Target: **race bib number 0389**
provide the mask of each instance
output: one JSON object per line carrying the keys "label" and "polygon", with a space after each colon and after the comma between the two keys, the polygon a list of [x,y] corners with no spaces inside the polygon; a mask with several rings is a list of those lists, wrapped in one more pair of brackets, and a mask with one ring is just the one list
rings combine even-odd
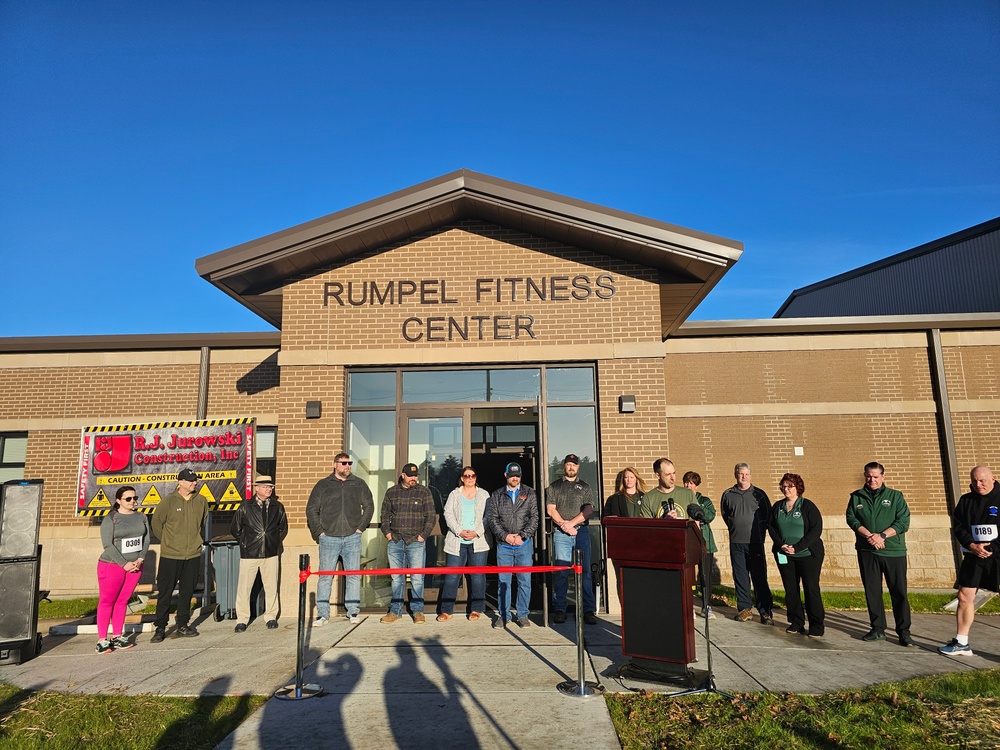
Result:
{"label": "race bib number 0389", "polygon": [[142,548],[142,536],[136,536],[138,537],[126,538],[121,539],[121,550],[124,555],[131,552],[139,552]]}

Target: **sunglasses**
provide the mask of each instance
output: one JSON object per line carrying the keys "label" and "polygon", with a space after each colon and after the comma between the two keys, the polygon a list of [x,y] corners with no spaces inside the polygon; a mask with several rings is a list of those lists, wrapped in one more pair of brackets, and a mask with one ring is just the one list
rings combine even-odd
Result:
{"label": "sunglasses", "polygon": [[341,465],[345,465],[349,466],[354,464],[352,460],[341,460],[337,462],[337,463]]}
{"label": "sunglasses", "polygon": [[463,479],[468,478],[476,478],[476,474],[463,474],[462,477]]}
{"label": "sunglasses", "polygon": [[137,502],[140,500],[135,496],[131,496],[129,497],[123,497],[121,500],[124,502]]}

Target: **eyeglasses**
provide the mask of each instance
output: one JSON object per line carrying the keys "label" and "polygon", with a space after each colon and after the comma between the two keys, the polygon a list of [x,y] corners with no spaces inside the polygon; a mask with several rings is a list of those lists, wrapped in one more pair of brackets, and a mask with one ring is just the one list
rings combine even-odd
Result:
{"label": "eyeglasses", "polygon": [[476,478],[476,474],[463,474],[462,477],[464,479],[470,479],[468,478],[474,479]]}
{"label": "eyeglasses", "polygon": [[788,490],[795,489],[795,485],[781,485],[780,484],[779,489],[783,490]]}
{"label": "eyeglasses", "polygon": [[129,496],[131,497],[126,497],[120,498],[124,502],[138,502],[138,499],[139,500],[137,496]]}
{"label": "eyeglasses", "polygon": [[353,465],[353,461],[351,460],[341,460],[336,462],[341,465],[346,465],[348,466]]}

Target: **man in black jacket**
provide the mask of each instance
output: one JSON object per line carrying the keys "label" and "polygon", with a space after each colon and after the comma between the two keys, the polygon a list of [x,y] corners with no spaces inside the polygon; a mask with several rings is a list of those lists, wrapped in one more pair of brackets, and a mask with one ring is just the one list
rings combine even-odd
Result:
{"label": "man in black jacket", "polygon": [[991,470],[985,466],[978,466],[971,471],[971,492],[961,497],[952,515],[952,530],[963,549],[964,554],[958,577],[957,635],[950,642],[937,650],[941,653],[952,656],[972,656],[973,652],[969,644],[969,636],[975,613],[975,597],[980,587],[996,592],[1000,590],[1000,543],[1000,510],[1000,489]]}
{"label": "man in black jacket", "polygon": [[[332,474],[318,481],[314,487],[307,502],[305,513],[311,536],[319,543],[319,565],[321,571],[333,571],[341,559],[345,571],[360,570],[361,537],[374,515],[374,504],[372,494],[366,482],[352,474],[353,459],[344,451],[334,457],[335,468]],[[320,575],[317,585],[316,606],[317,617],[313,622],[313,628],[328,624],[331,612],[330,603],[333,576]],[[350,624],[360,624],[360,575],[347,575],[344,587],[345,606]]]}
{"label": "man in black jacket", "polygon": [[254,498],[243,502],[234,514],[231,526],[231,533],[239,543],[240,549],[239,579],[235,604],[238,623],[235,627],[235,632],[240,633],[246,630],[249,617],[249,606],[251,591],[259,572],[265,598],[266,612],[262,615],[268,629],[277,629],[280,606],[278,588],[280,576],[280,555],[283,550],[283,541],[289,531],[284,506],[274,495],[274,483],[271,476],[256,476],[254,487]]}
{"label": "man in black jacket", "polygon": [[[491,530],[496,542],[497,566],[530,567],[533,563],[534,537],[538,531],[539,513],[537,496],[532,488],[521,483],[522,469],[518,463],[512,462],[505,467],[506,484],[492,493],[485,509],[484,524]],[[498,573],[498,617],[493,623],[493,628],[506,628],[512,615],[519,627],[529,627],[531,584],[531,572],[516,572],[518,590],[513,615],[511,611],[511,573]]]}

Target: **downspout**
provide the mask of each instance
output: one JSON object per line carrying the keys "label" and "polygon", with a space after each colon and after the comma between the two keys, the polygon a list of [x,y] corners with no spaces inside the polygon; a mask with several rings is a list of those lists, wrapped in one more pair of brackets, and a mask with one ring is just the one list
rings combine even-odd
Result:
{"label": "downspout", "polygon": [[[198,395],[196,417],[199,421],[207,419],[210,372],[210,347],[202,346],[200,352]],[[203,548],[203,590],[201,600],[202,613],[208,611],[211,587],[209,547],[206,543]],[[207,513],[203,533],[203,538],[206,542],[211,538],[212,520],[212,510]]]}
{"label": "downspout", "polygon": [[[946,501],[949,517],[953,514],[957,501],[961,494],[954,433],[941,340],[940,329],[935,328],[927,330],[929,363],[938,420],[938,433],[945,479],[945,489]],[[961,564],[962,554],[959,545],[954,535],[950,535],[956,572]]]}

